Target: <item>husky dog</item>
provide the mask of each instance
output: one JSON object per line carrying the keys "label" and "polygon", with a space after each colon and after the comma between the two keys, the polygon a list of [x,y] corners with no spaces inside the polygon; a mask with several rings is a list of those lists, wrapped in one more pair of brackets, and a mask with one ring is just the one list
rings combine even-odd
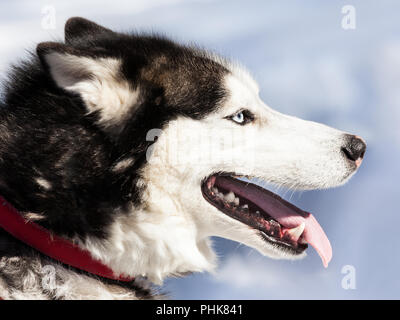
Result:
{"label": "husky dog", "polygon": [[[0,229],[0,297],[4,299],[136,299],[157,297],[149,283],[161,284],[165,277],[212,270],[217,264],[209,237],[219,236],[245,244],[272,258],[298,259],[304,257],[308,244],[316,248],[326,267],[332,255],[329,240],[314,217],[252,182],[256,179],[287,188],[307,190],[335,187],[346,183],[360,166],[367,146],[361,138],[320,124],[284,115],[267,107],[259,97],[257,84],[244,69],[209,52],[190,46],[181,45],[160,36],[118,33],[81,18],[70,18],[65,25],[65,42],[40,43],[31,58],[13,67],[5,84],[0,111],[0,195],[15,207],[24,218],[71,242],[119,275],[136,278],[131,283],[105,279],[55,261]],[[53,286],[45,285],[49,270],[54,270]]]}

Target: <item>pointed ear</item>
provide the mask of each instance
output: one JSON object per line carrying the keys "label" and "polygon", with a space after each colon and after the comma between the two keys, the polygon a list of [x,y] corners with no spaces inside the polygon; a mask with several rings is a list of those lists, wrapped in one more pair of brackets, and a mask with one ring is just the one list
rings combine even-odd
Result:
{"label": "pointed ear", "polygon": [[37,48],[37,53],[44,66],[48,71],[55,82],[59,87],[67,91],[80,95],[87,108],[89,113],[95,112],[99,112],[99,121],[104,127],[117,125],[123,123],[130,111],[137,103],[139,95],[139,89],[133,89],[128,81],[122,76],[121,67],[121,62],[116,58],[91,56],[86,52],[81,52],[74,48],[60,43],[47,42],[45,43],[40,43]]}
{"label": "pointed ear", "polygon": [[36,51],[43,65],[47,68],[56,84],[65,90],[72,91],[74,86],[81,82],[89,79],[92,75],[96,63],[96,59],[90,58],[83,55],[83,53],[73,47],[67,46],[61,43],[49,42],[39,43]]}
{"label": "pointed ear", "polygon": [[75,40],[81,38],[85,36],[95,36],[101,34],[113,34],[114,32],[95,23],[86,19],[79,17],[73,17],[68,19],[65,25],[65,42],[68,44],[72,43]]}

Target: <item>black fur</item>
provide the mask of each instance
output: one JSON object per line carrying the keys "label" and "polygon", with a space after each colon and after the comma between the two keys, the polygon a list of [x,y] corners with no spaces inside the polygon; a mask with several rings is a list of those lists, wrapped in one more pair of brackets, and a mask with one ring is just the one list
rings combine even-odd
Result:
{"label": "black fur", "polygon": [[[116,33],[81,18],[71,18],[66,25],[66,43],[43,43],[38,46],[37,53],[31,59],[13,68],[5,87],[5,100],[0,112],[0,193],[20,211],[40,213],[46,217],[37,223],[60,235],[71,237],[78,236],[82,238],[89,236],[106,237],[105,228],[112,220],[117,208],[121,212],[131,203],[140,204],[140,191],[135,184],[139,177],[138,171],[144,164],[146,150],[151,142],[146,141],[146,134],[150,129],[162,128],[164,123],[179,115],[195,118],[200,118],[214,110],[225,95],[221,80],[228,71],[201,51],[180,45],[162,37],[133,35]],[[51,76],[43,56],[50,51],[65,52],[92,58],[111,57],[122,60],[122,76],[130,82],[132,88],[140,88],[140,99],[126,121],[117,128],[106,130],[97,124],[98,114],[87,115],[87,110],[81,98],[58,87]],[[123,173],[115,173],[110,169],[119,159],[131,155],[136,161],[133,166]],[[39,176],[51,182],[51,190],[47,191],[34,181]]]}
{"label": "black fur", "polygon": [[[107,227],[113,220],[116,214],[123,214],[131,204],[141,205],[141,190],[137,183],[140,178],[140,170],[146,162],[146,151],[152,142],[146,141],[146,133],[153,128],[162,129],[165,123],[179,115],[198,119],[215,110],[226,95],[221,81],[228,70],[201,50],[180,45],[165,38],[152,35],[127,34],[117,33],[81,18],[71,18],[65,25],[65,43],[50,42],[39,44],[36,52],[27,60],[13,67],[4,86],[4,97],[0,104],[0,194],[24,214],[35,213],[43,217],[35,222],[61,236],[85,238],[89,236],[103,238],[107,236]],[[132,89],[140,89],[139,99],[123,123],[106,127],[99,124],[99,114],[93,113],[88,115],[87,108],[81,97],[58,87],[44,58],[50,52],[68,53],[93,59],[112,57],[122,62],[120,76],[128,81]],[[39,284],[42,274],[37,270],[45,264],[59,264],[44,256],[0,230],[0,281],[12,290],[23,290],[25,275],[34,275]],[[124,284],[103,279],[103,283],[134,291],[137,297],[149,298],[153,293],[132,283]],[[113,172],[113,166],[127,156],[135,159],[135,163],[122,172]],[[36,178],[43,178],[52,185],[49,190],[37,183]],[[56,298],[54,294],[42,288],[42,293],[50,299]]]}

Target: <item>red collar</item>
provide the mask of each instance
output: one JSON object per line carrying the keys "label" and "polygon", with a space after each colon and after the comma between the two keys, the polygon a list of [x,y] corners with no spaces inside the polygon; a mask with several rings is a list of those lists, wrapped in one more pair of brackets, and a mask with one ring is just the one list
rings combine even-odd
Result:
{"label": "red collar", "polygon": [[23,218],[16,209],[11,206],[6,200],[0,196],[0,228],[2,228],[16,238],[49,257],[62,263],[93,274],[109,279],[128,282],[134,280],[134,278],[125,277],[120,275],[116,275],[111,269],[97,260],[93,259],[88,251],[83,250],[76,245],[62,238],[52,234],[44,228],[34,223]]}

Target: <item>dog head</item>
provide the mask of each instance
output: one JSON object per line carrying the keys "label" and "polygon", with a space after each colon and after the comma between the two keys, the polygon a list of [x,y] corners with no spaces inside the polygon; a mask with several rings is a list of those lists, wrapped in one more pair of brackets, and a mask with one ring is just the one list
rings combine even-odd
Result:
{"label": "dog head", "polygon": [[308,242],[315,247],[326,265],[330,260],[329,242],[314,217],[248,181],[255,178],[280,186],[305,190],[329,188],[345,184],[361,165],[366,147],[365,142],[360,138],[320,124],[281,114],[268,107],[259,97],[257,84],[242,68],[214,55],[192,47],[183,46],[160,37],[119,34],[81,18],[71,18],[66,25],[65,43],[41,43],[37,50],[42,63],[56,86],[63,93],[80,100],[86,114],[113,146],[114,158],[108,172],[130,183],[124,196],[128,204],[128,213],[116,209],[109,224],[107,240],[88,237],[78,242],[117,272],[128,274],[143,274],[158,282],[167,275],[212,269],[214,258],[208,238],[218,236],[241,242],[273,258],[298,258],[303,256]]}

